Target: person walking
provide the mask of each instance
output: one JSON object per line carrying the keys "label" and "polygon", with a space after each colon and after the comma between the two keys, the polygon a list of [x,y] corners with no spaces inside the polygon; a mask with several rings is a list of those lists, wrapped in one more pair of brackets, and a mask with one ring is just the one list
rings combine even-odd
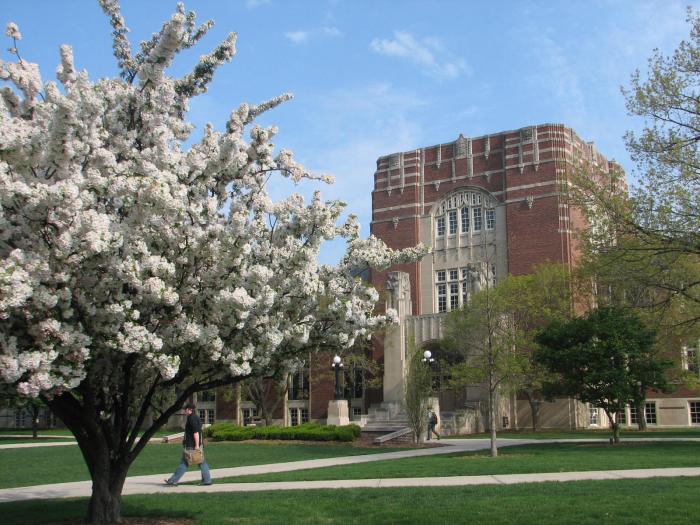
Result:
{"label": "person walking", "polygon": [[438,423],[438,418],[435,412],[432,411],[432,409],[428,409],[427,419],[428,423],[428,427],[427,440],[431,440],[432,434],[436,435],[438,440],[440,440],[440,435],[435,429]]}
{"label": "person walking", "polygon": [[[190,402],[184,405],[184,410],[187,417],[186,422],[183,443],[183,453],[180,463],[171,477],[165,479],[166,485],[173,486],[177,486],[179,480],[188,469],[185,452],[187,450],[203,450],[203,445],[202,426],[200,418],[194,412],[195,405]],[[199,466],[201,473],[201,485],[211,485],[212,483],[209,467],[203,455],[202,457],[203,461]]]}

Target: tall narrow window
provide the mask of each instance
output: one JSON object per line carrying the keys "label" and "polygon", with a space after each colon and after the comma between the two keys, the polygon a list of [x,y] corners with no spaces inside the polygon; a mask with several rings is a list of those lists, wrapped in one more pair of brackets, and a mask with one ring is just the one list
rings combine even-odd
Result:
{"label": "tall narrow window", "polygon": [[455,310],[459,308],[459,282],[451,282],[450,285],[450,309]]}
{"label": "tall narrow window", "polygon": [[457,220],[457,212],[456,210],[452,210],[448,212],[449,226],[449,234],[454,236],[457,232],[458,225]]}
{"label": "tall narrow window", "polygon": [[645,418],[647,424],[657,424],[656,405],[655,403],[645,403]]}
{"label": "tall narrow window", "polygon": [[472,209],[473,219],[473,226],[472,226],[474,231],[480,231],[482,227],[482,209],[480,208],[474,208]]}
{"label": "tall narrow window", "polygon": [[486,229],[489,230],[493,230],[495,226],[495,210],[493,209],[486,209],[485,213],[486,223]]}
{"label": "tall narrow window", "polygon": [[469,209],[468,207],[465,207],[461,208],[461,232],[466,234],[469,230],[469,225],[470,221],[469,214]]}
{"label": "tall narrow window", "polygon": [[438,217],[436,220],[436,235],[439,237],[444,236],[445,232],[445,218],[443,217]]}
{"label": "tall narrow window", "polygon": [[447,311],[446,284],[437,284],[438,300],[438,312],[442,313]]}

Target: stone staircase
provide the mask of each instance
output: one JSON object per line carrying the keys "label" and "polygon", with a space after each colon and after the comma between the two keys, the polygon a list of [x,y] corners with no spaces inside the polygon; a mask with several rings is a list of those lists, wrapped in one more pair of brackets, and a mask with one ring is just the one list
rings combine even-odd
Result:
{"label": "stone staircase", "polygon": [[383,433],[392,433],[409,427],[409,423],[406,414],[395,404],[387,404],[383,403],[379,405],[372,405],[368,410],[367,417],[362,419],[362,432]]}

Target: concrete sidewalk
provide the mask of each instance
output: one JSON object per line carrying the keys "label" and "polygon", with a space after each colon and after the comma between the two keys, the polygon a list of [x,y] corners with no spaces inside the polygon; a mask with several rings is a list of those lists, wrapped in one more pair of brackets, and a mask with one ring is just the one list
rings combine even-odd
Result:
{"label": "concrete sidewalk", "polygon": [[[122,494],[186,493],[201,492],[243,492],[273,490],[410,487],[425,486],[458,486],[484,484],[504,484],[561,481],[619,479],[633,479],[655,477],[700,476],[700,467],[576,472],[441,477],[312,481],[216,484],[216,479],[254,474],[282,472],[404,458],[437,455],[488,449],[490,445],[489,439],[456,439],[440,441],[446,446],[358,456],[351,456],[261,465],[215,469],[211,471],[214,482],[213,486],[181,485],[174,487],[167,486],[162,482],[170,473],[130,477],[126,480]],[[76,482],[5,489],[0,490],[0,502],[73,497],[89,497],[91,492],[91,481]],[[569,442],[582,442],[582,440],[532,440],[498,439],[498,447],[538,443]],[[197,481],[200,477],[199,470],[189,470],[180,482]],[[607,440],[583,440],[590,442]]]}

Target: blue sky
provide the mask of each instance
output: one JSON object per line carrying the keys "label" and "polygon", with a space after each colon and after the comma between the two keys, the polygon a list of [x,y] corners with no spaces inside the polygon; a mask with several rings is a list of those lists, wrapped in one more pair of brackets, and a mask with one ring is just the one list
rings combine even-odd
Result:
{"label": "blue sky", "polygon": [[[698,7],[699,1],[645,0],[530,1],[248,0],[194,0],[184,3],[204,20],[211,18],[217,23],[200,45],[179,58],[171,70],[175,76],[188,72],[200,54],[210,51],[230,30],[238,33],[238,54],[233,62],[220,69],[209,92],[192,103],[190,118],[199,127],[210,121],[220,130],[230,111],[244,101],[256,103],[290,90],[296,98],[264,116],[260,123],[280,126],[276,144],[293,150],[299,161],[315,171],[336,175],[336,185],[321,187],[324,198],[345,200],[349,211],[359,216],[365,236],[370,232],[372,178],[378,156],[455,140],[458,135],[475,136],[539,123],[556,122],[573,127],[584,140],[594,141],[602,153],[619,161],[633,178],[635,171],[624,146],[624,131],[641,127],[641,122],[627,115],[619,86],[628,86],[631,73],[639,67],[643,72],[654,47],[669,54],[689,33],[685,6]],[[95,78],[116,75],[108,23],[96,2],[85,0],[0,0],[1,23],[16,21],[24,38],[19,45],[23,58],[40,64],[45,79],[54,77],[60,43],[73,45],[76,65]],[[123,0],[122,9],[134,45],[157,30],[176,6],[173,0]],[[343,247],[334,245],[324,251],[322,261],[336,261]],[[279,196],[291,189],[277,183],[272,191]],[[313,188],[305,183],[297,190],[308,194]]]}

